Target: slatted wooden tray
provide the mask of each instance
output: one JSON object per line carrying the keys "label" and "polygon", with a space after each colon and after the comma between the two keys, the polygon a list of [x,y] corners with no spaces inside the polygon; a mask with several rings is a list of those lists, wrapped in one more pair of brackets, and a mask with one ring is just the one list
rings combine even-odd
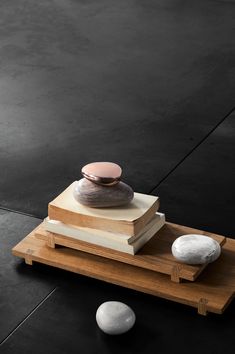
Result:
{"label": "slatted wooden tray", "polygon": [[221,246],[226,242],[226,237],[183,226],[170,223],[166,223],[146,245],[134,256],[123,252],[113,250],[85,242],[69,237],[45,231],[42,224],[35,230],[35,236],[38,238],[46,241],[48,246],[55,248],[55,245],[59,245],[82,251],[132,265],[169,275],[170,275],[172,281],[178,282],[182,279],[194,281],[205,268],[208,264],[200,265],[188,265],[177,262],[171,252],[171,246],[174,240],[181,235],[195,233],[209,236],[218,241]]}
{"label": "slatted wooden tray", "polygon": [[124,263],[72,249],[62,247],[54,249],[47,246],[46,242],[35,237],[35,229],[17,245],[13,249],[14,255],[25,259],[26,263],[31,265],[34,261],[70,271],[143,292],[171,300],[197,308],[199,313],[205,315],[209,312],[221,314],[229,304],[233,298],[235,293],[235,240],[228,238],[222,249],[222,253],[219,259],[209,265],[195,282],[183,282],[179,284],[175,283],[170,280],[169,276],[156,272]]}

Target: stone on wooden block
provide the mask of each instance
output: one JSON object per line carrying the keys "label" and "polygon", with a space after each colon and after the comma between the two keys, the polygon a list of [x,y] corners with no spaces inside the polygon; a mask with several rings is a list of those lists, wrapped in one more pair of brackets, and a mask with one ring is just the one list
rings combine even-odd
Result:
{"label": "stone on wooden block", "polygon": [[89,180],[95,183],[103,185],[113,185],[119,182],[122,172],[122,170],[120,166],[115,163],[109,162],[94,162],[86,165],[82,168],[82,175]]}
{"label": "stone on wooden block", "polygon": [[126,332],[130,330],[133,326],[135,322],[136,318],[134,311],[130,307],[125,304],[121,302],[115,301],[108,301],[101,304],[97,310],[96,315],[96,320],[98,325],[101,330],[107,334],[114,335],[118,335]]}
{"label": "stone on wooden block", "polygon": [[122,182],[116,184],[111,187],[99,185],[90,181],[84,178],[80,180],[75,184],[73,195],[75,199],[80,203],[86,206],[91,207],[99,208],[104,207],[113,207],[120,206],[130,203],[134,196],[134,193],[131,187],[126,184]]}
{"label": "stone on wooden block", "polygon": [[172,253],[175,258],[180,261],[187,264],[201,264],[210,263],[214,261],[219,257],[221,252],[221,248],[218,242],[210,237],[202,235],[192,234],[184,235],[179,237],[173,242],[172,247]]}

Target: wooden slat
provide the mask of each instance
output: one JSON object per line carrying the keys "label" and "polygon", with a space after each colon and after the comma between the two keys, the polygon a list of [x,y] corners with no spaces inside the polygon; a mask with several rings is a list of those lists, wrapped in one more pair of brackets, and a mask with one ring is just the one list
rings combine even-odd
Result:
{"label": "wooden slat", "polygon": [[35,261],[55,267],[81,274],[115,284],[164,298],[197,308],[199,313],[204,315],[210,312],[221,314],[232,300],[235,293],[235,240],[228,239],[223,247],[221,257],[215,262],[209,265],[196,282],[186,282],[179,284],[172,282],[166,275],[98,256],[75,250],[68,248],[59,248],[53,249],[47,246],[45,241],[36,238],[33,231],[17,245],[13,249],[13,254],[26,260],[30,259],[30,263]]}
{"label": "wooden slat", "polygon": [[222,246],[226,239],[226,237],[190,228],[169,223],[166,223],[146,245],[134,256],[123,252],[117,251],[78,240],[71,237],[61,235],[45,231],[42,224],[35,232],[36,237],[47,241],[48,246],[53,247],[56,245],[60,245],[107,258],[154,271],[170,275],[173,282],[178,282],[182,279],[194,281],[205,268],[208,264],[202,265],[188,265],[177,262],[171,252],[171,245],[176,238],[183,234],[195,233],[209,236],[218,241]]}

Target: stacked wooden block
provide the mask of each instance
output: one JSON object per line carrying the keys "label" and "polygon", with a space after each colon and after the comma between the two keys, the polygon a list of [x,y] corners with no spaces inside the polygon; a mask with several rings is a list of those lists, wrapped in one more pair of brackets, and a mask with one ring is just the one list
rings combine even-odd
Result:
{"label": "stacked wooden block", "polygon": [[140,249],[158,232],[165,223],[165,215],[158,212],[159,204],[159,198],[154,196],[139,193],[135,193],[132,202],[124,206],[108,208],[90,208],[83,205],[76,201],[73,196],[74,187],[76,182],[74,182],[64,191],[59,196],[49,203],[48,212],[48,216],[38,230],[37,237],[48,241],[48,245],[55,245],[55,238],[57,244],[69,246],[71,241],[79,245],[85,242],[90,244],[94,247],[104,247],[109,249],[134,255]]}

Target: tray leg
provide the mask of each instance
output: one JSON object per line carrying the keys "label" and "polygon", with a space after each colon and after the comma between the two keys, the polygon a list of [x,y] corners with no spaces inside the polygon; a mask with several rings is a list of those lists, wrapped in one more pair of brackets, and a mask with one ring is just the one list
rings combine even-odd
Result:
{"label": "tray leg", "polygon": [[32,265],[33,263],[32,259],[32,255],[34,252],[35,251],[31,249],[27,249],[25,257],[25,263],[29,265]]}
{"label": "tray leg", "polygon": [[48,246],[52,248],[55,248],[55,239],[53,234],[52,233],[48,233],[47,243],[47,247]]}
{"label": "tray leg", "polygon": [[181,266],[179,265],[175,265],[174,267],[173,265],[171,276],[171,281],[178,283],[180,283],[182,279],[180,278],[180,274]]}
{"label": "tray leg", "polygon": [[207,306],[208,300],[204,298],[201,298],[198,303],[198,314],[199,314],[206,316],[207,314]]}

